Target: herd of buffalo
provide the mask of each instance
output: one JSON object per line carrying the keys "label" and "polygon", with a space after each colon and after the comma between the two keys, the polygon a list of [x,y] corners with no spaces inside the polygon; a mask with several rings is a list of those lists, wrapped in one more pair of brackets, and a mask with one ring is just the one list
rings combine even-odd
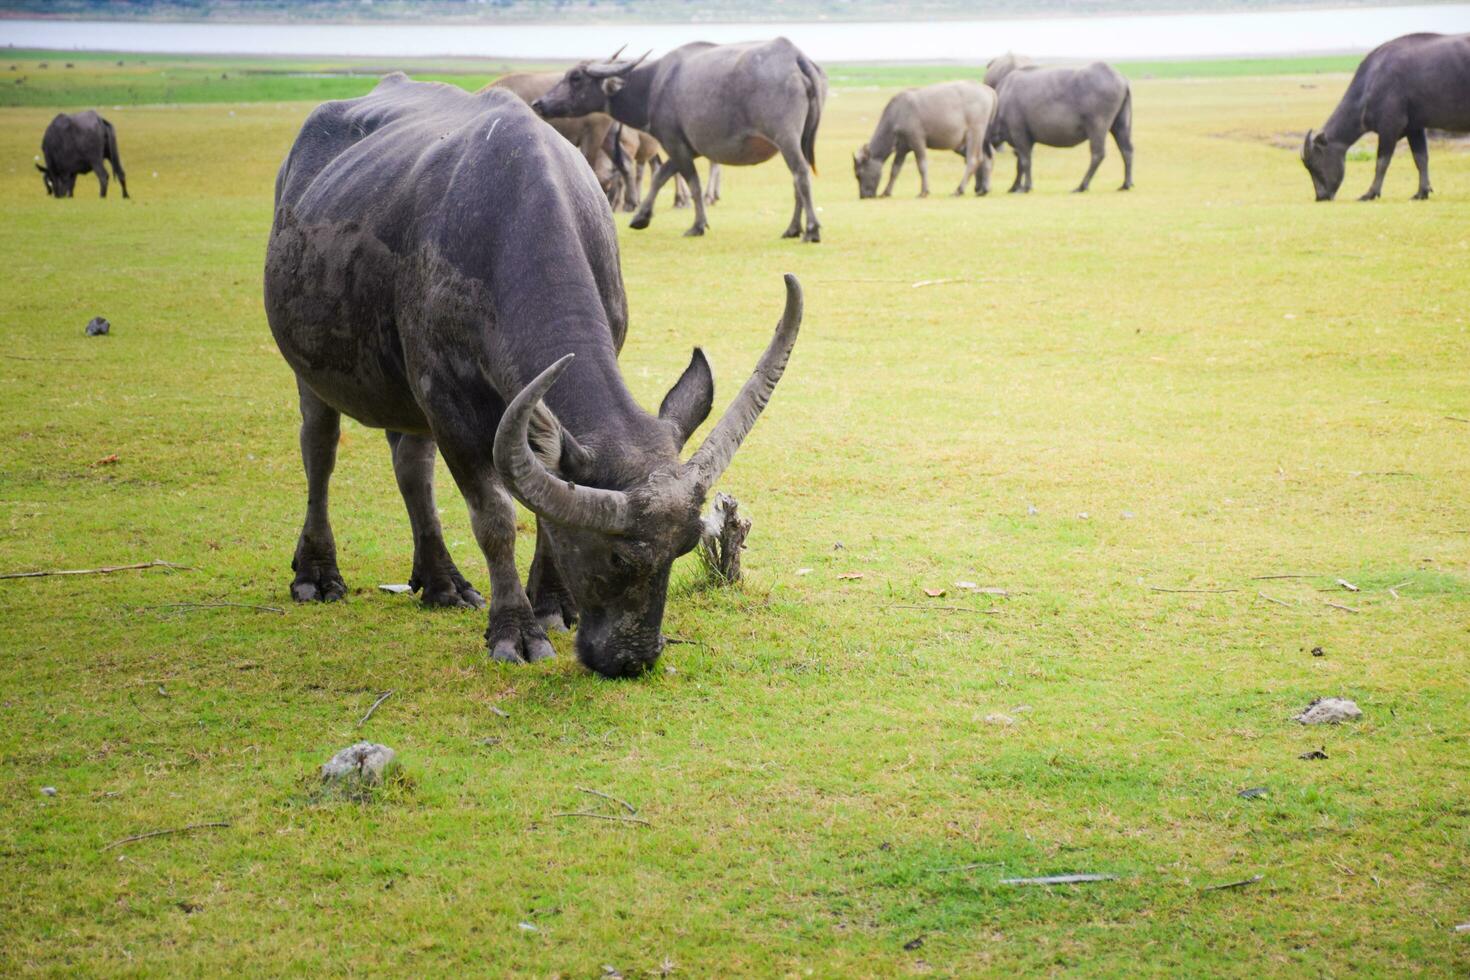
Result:
{"label": "herd of buffalo", "polygon": [[[322,104],[309,115],[280,170],[265,268],[265,308],[274,338],[297,377],[308,508],[293,560],[292,597],[302,602],[345,598],[327,505],[342,413],[385,432],[413,535],[412,587],[427,605],[482,607],[485,601],[449,557],[432,485],[436,453],[441,453],[470,510],[473,532],[489,564],[491,594],[486,646],[497,661],[535,662],[553,655],[546,631],[578,625],[575,648],[583,664],[605,676],[637,676],[656,662],[664,644],[661,627],[672,563],[700,541],[703,501],[753,427],[783,374],[802,320],[802,287],[787,275],[783,316],[756,369],[692,456],[680,452],[714,407],[714,374],[699,348],[654,415],[637,405],[617,366],[629,319],[610,204],[636,210],[631,227],[647,228],[661,187],[673,178],[696,215],[688,236],[705,233],[722,165],[753,166],[779,154],[792,175],[794,208],[783,236],[821,241],[812,188],[816,136],[827,92],[826,73],[789,40],[729,45],[688,44],[661,57],[584,62],[563,73],[509,75],[476,93],[390,74],[366,97]],[[1125,163],[1122,190],[1132,187],[1131,96],[1126,80],[1111,66],[1043,67],[1009,54],[990,63],[984,82],[955,81],[904,91],[888,102],[871,137],[852,157],[861,198],[877,196],[885,161],[893,157],[885,197],[910,152],[928,194],[927,150],[951,150],[966,160],[957,194],[988,192],[996,146],[1011,144],[1018,159],[1012,192],[1030,191],[1033,146],[1091,146],[1090,165],[1076,191],[1087,191],[1111,134]],[[1342,182],[1347,149],[1368,131],[1378,135],[1377,173],[1365,199],[1377,197],[1397,140],[1407,137],[1420,175],[1418,198],[1429,197],[1427,129],[1470,132],[1470,35],[1413,34],[1388,42],[1367,55],[1322,131],[1308,131],[1300,154],[1319,200],[1332,199]],[[114,128],[93,111],[55,117],[43,138],[45,188],[52,196],[71,197],[78,174],[96,172],[106,197],[106,161],[128,196]],[[537,515],[536,549],[525,586],[515,570],[515,499]],[[712,164],[705,183],[694,166],[701,156]]]}

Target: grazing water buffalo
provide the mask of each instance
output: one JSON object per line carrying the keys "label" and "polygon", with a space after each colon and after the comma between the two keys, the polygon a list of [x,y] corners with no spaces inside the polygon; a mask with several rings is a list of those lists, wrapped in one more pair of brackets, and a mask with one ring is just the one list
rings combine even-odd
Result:
{"label": "grazing water buffalo", "polygon": [[1120,191],[1132,188],[1131,94],[1127,81],[1113,67],[1099,61],[1083,68],[1018,66],[1000,73],[998,84],[999,108],[988,140],[995,146],[1008,141],[1017,153],[1017,174],[1009,192],[1028,192],[1032,189],[1031,170],[1033,148],[1037,143],[1068,148],[1088,140],[1091,150],[1091,163],[1076,192],[1085,192],[1105,155],[1105,140],[1110,130],[1124,160],[1125,176]]}
{"label": "grazing water buffalo", "polygon": [[965,156],[966,166],[955,196],[963,195],[966,183],[974,176],[976,194],[988,193],[994,152],[985,137],[997,108],[996,92],[988,86],[972,81],[954,81],[905,90],[889,101],[870,140],[855,153],[853,160],[861,198],[875,197],[883,166],[890,154],[896,154],[883,196],[889,197],[908,152],[914,153],[921,180],[920,198],[929,196],[927,149],[952,150]]}
{"label": "grazing water buffalo", "polygon": [[[537,661],[553,655],[544,630],[581,619],[575,646],[582,663],[607,677],[638,674],[656,661],[671,564],[699,541],[701,504],[756,421],[782,374],[801,324],[801,287],[788,275],[785,315],[755,371],[696,453],[682,462],[679,450],[712,408],[714,379],[699,349],[654,416],[639,408],[622,380],[616,359],[627,331],[627,306],[612,215],[589,167],[515,96],[493,88],[472,94],[446,84],[412,82],[396,73],[359,99],[324,103],[309,116],[279,172],[264,281],[265,308],[277,344],[297,376],[308,492],[305,522],[295,551],[292,595],[297,601],[341,599],[346,595],[327,509],[342,413],[385,431],[415,540],[412,585],[429,605],[480,606],[484,602],[455,566],[443,541],[432,484],[436,446],[469,506],[473,532],[488,561],[492,589],[486,644],[497,661]],[[526,589],[516,576],[514,498],[537,515],[537,545]]]}
{"label": "grazing water buffalo", "polygon": [[684,45],[658,59],[579,64],[567,72],[559,84],[532,105],[548,119],[604,111],[626,124],[651,133],[669,154],[630,225],[637,230],[649,226],[657,193],[674,174],[683,175],[693,191],[696,218],[686,235],[703,235],[709,224],[694,160],[702,155],[717,164],[757,165],[780,153],[793,175],[796,210],[783,236],[820,241],[820,226],[812,199],[811,176],[815,169],[814,143],[827,90],[826,74],[787,39],[720,45],[700,42]]}
{"label": "grazing water buffalo", "polygon": [[73,196],[77,176],[94,171],[99,181],[101,196],[106,198],[109,180],[104,161],[111,164],[114,175],[122,188],[124,198],[129,198],[114,127],[93,110],[72,114],[58,114],[47,127],[42,139],[42,154],[46,165],[37,164],[48,195],[60,198]]}
{"label": "grazing water buffalo", "polygon": [[1360,200],[1378,199],[1397,141],[1406,135],[1419,175],[1419,187],[1413,199],[1427,199],[1431,192],[1426,128],[1463,132],[1470,131],[1470,34],[1450,35],[1425,33],[1408,35],[1389,41],[1369,53],[1359,66],[1343,98],[1320,132],[1307,131],[1300,156],[1313,181],[1317,201],[1332,200],[1344,179],[1346,151],[1366,132],[1373,131],[1378,137],[1376,169],[1373,183]]}

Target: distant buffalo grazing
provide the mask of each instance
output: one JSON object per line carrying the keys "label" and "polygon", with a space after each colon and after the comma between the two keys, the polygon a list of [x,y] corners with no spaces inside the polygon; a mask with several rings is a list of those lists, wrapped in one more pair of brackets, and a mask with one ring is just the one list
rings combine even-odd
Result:
{"label": "distant buffalo grazing", "polygon": [[[576,652],[586,667],[611,678],[642,674],[656,661],[665,643],[661,629],[672,563],[700,541],[702,504],[771,398],[795,344],[802,315],[801,286],[787,276],[785,313],[760,363],[696,452],[681,459],[682,446],[709,415],[714,396],[712,369],[698,348],[654,416],[637,405],[616,363],[629,324],[613,215],[586,161],[513,95],[493,87],[475,94],[394,74],[361,99],[323,103],[309,115],[279,172],[264,277],[264,307],[276,343],[296,375],[307,491],[305,520],[295,549],[291,595],[300,602],[346,598],[327,502],[343,414],[385,430],[415,543],[410,585],[427,605],[480,607],[484,600],[457,568],[444,541],[432,484],[437,450],[469,505],[472,531],[489,564],[491,598],[485,642],[494,660],[532,663],[554,655],[545,631],[577,623]],[[515,563],[515,500],[536,515],[536,550],[524,588]]]}
{"label": "distant buffalo grazing", "polygon": [[124,198],[128,198],[124,169],[121,163],[115,131],[112,125],[91,109],[73,114],[58,114],[47,127],[42,139],[42,153],[45,163],[35,165],[42,174],[47,194],[58,198],[73,197],[77,175],[96,172],[103,199],[107,194],[109,179],[104,162],[110,163],[113,173],[121,187]]}
{"label": "distant buffalo grazing", "polygon": [[1031,168],[1033,147],[1038,144],[1070,148],[1087,140],[1091,150],[1091,163],[1076,192],[1085,192],[1104,158],[1106,137],[1110,131],[1124,160],[1125,176],[1120,191],[1132,188],[1131,94],[1127,81],[1112,67],[1100,61],[1082,68],[1025,66],[1017,56],[1006,56],[1016,63],[1009,66],[993,62],[987,79],[995,75],[1000,107],[989,138],[993,146],[1009,142],[1017,154],[1017,175],[1009,192],[1029,192],[1032,188]]}
{"label": "distant buffalo grazing", "polygon": [[1429,177],[1427,128],[1458,132],[1470,132],[1470,34],[1448,35],[1421,33],[1403,36],[1381,45],[1363,58],[1343,98],[1320,132],[1308,130],[1300,156],[1313,181],[1317,201],[1332,200],[1344,180],[1346,151],[1366,132],[1376,132],[1378,140],[1375,178],[1360,200],[1377,199],[1399,138],[1406,137],[1420,177],[1414,200],[1428,199],[1432,191]]}
{"label": "distant buffalo grazing", "polygon": [[1029,57],[1012,53],[1008,53],[993,60],[988,64],[984,79],[985,84],[997,90],[1001,81],[1007,74],[1020,68],[1032,67],[1034,63]]}
{"label": "distant buffalo grazing", "polygon": [[684,45],[649,63],[644,59],[577,64],[550,92],[533,102],[533,108],[549,119],[605,111],[625,124],[649,132],[669,153],[630,224],[636,230],[649,226],[657,193],[674,174],[682,175],[692,188],[696,217],[685,235],[702,236],[708,227],[705,202],[694,161],[702,155],[715,163],[741,166],[761,163],[780,153],[794,177],[795,212],[783,236],[820,242],[820,227],[811,193],[811,176],[815,169],[814,144],[827,91],[826,74],[790,41],[780,38],[771,41],[721,45],[700,42]]}
{"label": "distant buffalo grazing", "polygon": [[914,153],[920,177],[920,198],[930,195],[927,149],[952,150],[964,156],[966,166],[955,195],[963,195],[967,181],[974,177],[976,194],[988,193],[994,153],[985,137],[998,107],[996,93],[990,86],[971,81],[954,81],[905,90],[892,98],[885,108],[871,138],[854,155],[853,162],[861,199],[876,197],[884,163],[892,153],[895,157],[883,197],[889,197],[907,154]]}

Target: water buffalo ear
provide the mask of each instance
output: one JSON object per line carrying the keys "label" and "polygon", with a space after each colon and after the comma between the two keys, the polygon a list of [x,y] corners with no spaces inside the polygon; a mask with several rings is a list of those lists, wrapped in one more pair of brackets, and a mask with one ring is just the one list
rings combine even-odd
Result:
{"label": "water buffalo ear", "polygon": [[601,84],[602,91],[606,96],[610,97],[621,91],[625,84],[625,78],[618,76],[614,76],[603,80]]}
{"label": "water buffalo ear", "polygon": [[688,366],[679,379],[664,398],[659,410],[659,418],[673,427],[677,441],[681,448],[695,430],[700,426],[710,413],[714,395],[714,381],[711,369],[701,348],[695,348]]}
{"label": "water buffalo ear", "polygon": [[43,174],[47,174],[48,172],[46,168],[37,163],[35,165],[37,170]]}

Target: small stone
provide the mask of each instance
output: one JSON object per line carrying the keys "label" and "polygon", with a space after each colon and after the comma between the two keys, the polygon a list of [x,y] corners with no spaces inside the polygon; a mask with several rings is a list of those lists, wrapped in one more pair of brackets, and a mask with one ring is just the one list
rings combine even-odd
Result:
{"label": "small stone", "polygon": [[385,745],[363,741],[341,750],[320,768],[323,783],[330,783],[345,789],[353,789],[380,785],[397,767],[396,752]]}
{"label": "small stone", "polygon": [[1038,508],[1034,505],[1028,504],[1027,508],[1027,512],[1028,516],[1036,516],[1039,512]]}
{"label": "small stone", "polygon": [[44,795],[50,797],[55,797],[58,793],[57,787],[52,786],[46,786],[41,788],[40,792]]}
{"label": "small stone", "polygon": [[988,723],[1009,726],[1016,724],[1015,718],[1003,713],[993,713],[987,715],[984,720]]}
{"label": "small stone", "polygon": [[531,933],[536,933],[540,931],[536,926],[528,922],[519,922],[518,927],[521,931]]}
{"label": "small stone", "polygon": [[102,317],[93,317],[86,326],[85,331],[86,336],[98,336],[110,334],[110,324],[108,320]]}
{"label": "small stone", "polygon": [[1343,721],[1360,719],[1363,713],[1352,700],[1337,698],[1323,698],[1314,700],[1304,711],[1292,718],[1303,725],[1320,724],[1337,724]]}
{"label": "small stone", "polygon": [[1123,520],[1132,520],[1135,516],[1133,512],[1125,510],[1120,513]]}

